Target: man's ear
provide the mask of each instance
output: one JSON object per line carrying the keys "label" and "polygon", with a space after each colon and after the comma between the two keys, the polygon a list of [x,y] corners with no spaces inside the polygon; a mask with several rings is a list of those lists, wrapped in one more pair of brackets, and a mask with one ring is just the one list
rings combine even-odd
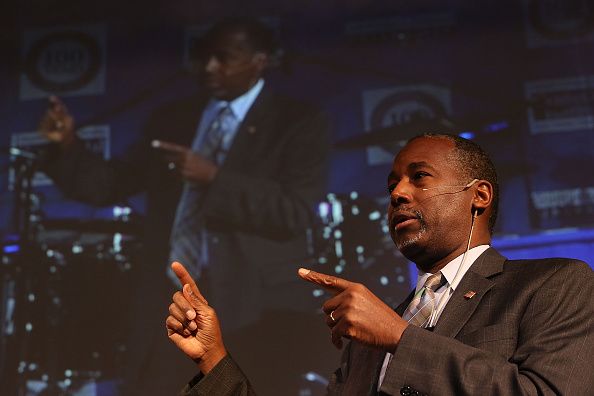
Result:
{"label": "man's ear", "polygon": [[269,55],[263,52],[256,52],[253,57],[252,61],[258,68],[260,72],[261,72],[267,68],[269,64]]}
{"label": "man's ear", "polygon": [[485,210],[491,206],[493,198],[493,188],[490,182],[483,180],[479,180],[476,184],[474,190],[472,205],[472,212],[477,211],[481,215]]}

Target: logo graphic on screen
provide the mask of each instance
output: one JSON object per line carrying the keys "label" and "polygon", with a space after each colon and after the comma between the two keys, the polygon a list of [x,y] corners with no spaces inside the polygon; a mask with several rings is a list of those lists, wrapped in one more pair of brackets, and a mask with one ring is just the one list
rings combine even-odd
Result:
{"label": "logo graphic on screen", "polygon": [[410,132],[414,130],[416,135],[421,132],[419,128],[428,128],[438,120],[446,118],[451,112],[451,97],[449,88],[431,84],[416,84],[386,88],[382,88],[363,92],[363,110],[365,130],[372,134],[380,133],[389,139],[380,139],[383,143],[378,142],[376,146],[367,146],[367,159],[369,165],[378,165],[392,162],[394,152],[400,148],[412,136]]}
{"label": "logo graphic on screen", "polygon": [[530,81],[525,83],[525,96],[531,105],[528,110],[528,118],[531,134],[555,132],[568,132],[589,130],[594,128],[594,112],[591,97],[594,86],[594,76],[580,76],[570,78]]}
{"label": "logo graphic on screen", "polygon": [[561,39],[578,38],[594,31],[594,4],[589,0],[531,0],[528,5],[528,17],[534,29],[543,36],[550,39]]}
{"label": "logo graphic on screen", "polygon": [[45,35],[33,43],[25,57],[24,70],[26,76],[35,86],[45,91],[59,94],[64,92],[77,90],[84,87],[96,78],[100,70],[102,62],[102,51],[96,39],[89,34],[79,31],[70,30],[56,32]]}
{"label": "logo graphic on screen", "polygon": [[422,92],[398,92],[383,99],[372,112],[370,121],[370,125],[372,129],[390,126],[408,124],[416,121],[432,119],[446,115],[446,110],[441,102],[432,95]]}
{"label": "logo graphic on screen", "polygon": [[531,197],[536,213],[539,222],[538,226],[542,228],[555,228],[580,225],[592,225],[594,209],[594,186],[564,189],[537,191],[531,192]]}

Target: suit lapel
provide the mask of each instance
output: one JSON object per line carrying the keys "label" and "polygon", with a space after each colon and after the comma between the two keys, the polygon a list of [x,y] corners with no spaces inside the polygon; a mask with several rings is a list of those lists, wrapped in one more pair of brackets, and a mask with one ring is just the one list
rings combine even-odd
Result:
{"label": "suit lapel", "polygon": [[[494,282],[488,278],[501,272],[505,258],[497,253],[494,249],[490,248],[481,255],[470,268],[462,279],[452,296],[448,302],[437,323],[434,332],[447,337],[454,338],[469,319],[487,292],[493,287]],[[466,296],[470,291],[475,293],[469,298]]]}
{"label": "suit lapel", "polygon": [[252,105],[246,116],[239,127],[228,153],[223,166],[233,166],[237,163],[245,160],[245,153],[250,151],[255,143],[261,141],[271,129],[275,122],[277,114],[271,110],[274,106],[274,101],[269,90],[265,86]]}
{"label": "suit lapel", "polygon": [[[493,282],[473,272],[468,271],[449,300],[435,327],[434,332],[451,338],[454,338],[470,317],[481,301],[484,295],[492,286]],[[464,294],[473,290],[476,294],[470,299],[465,298]]]}

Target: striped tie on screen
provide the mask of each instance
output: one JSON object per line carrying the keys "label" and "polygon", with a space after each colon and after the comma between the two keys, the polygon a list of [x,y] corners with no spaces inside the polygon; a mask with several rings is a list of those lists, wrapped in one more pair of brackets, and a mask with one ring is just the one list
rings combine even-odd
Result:
{"label": "striped tie on screen", "polygon": [[[171,234],[170,243],[170,261],[178,261],[184,264],[193,276],[199,277],[202,269],[207,264],[208,256],[206,237],[203,222],[199,213],[203,191],[203,187],[186,181],[179,201]],[[220,110],[208,129],[198,153],[218,165],[224,160],[225,153],[224,148],[224,139],[226,134],[232,126],[230,124],[234,116],[228,102]]]}

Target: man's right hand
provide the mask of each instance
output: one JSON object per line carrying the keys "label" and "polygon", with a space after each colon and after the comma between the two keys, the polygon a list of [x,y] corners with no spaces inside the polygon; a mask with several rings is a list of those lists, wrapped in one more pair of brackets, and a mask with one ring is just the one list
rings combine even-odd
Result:
{"label": "man's right hand", "polygon": [[49,140],[59,144],[64,148],[68,147],[76,140],[74,119],[70,114],[67,108],[61,100],[57,97],[53,95],[49,97],[49,104],[48,108],[42,117],[39,124],[39,132]]}
{"label": "man's right hand", "polygon": [[182,291],[176,292],[173,296],[173,301],[169,308],[169,315],[166,320],[167,335],[174,344],[196,363],[203,374],[207,374],[227,353],[224,346],[218,319],[215,311],[201,294],[195,282],[181,263],[175,262],[170,266],[183,286]]}

